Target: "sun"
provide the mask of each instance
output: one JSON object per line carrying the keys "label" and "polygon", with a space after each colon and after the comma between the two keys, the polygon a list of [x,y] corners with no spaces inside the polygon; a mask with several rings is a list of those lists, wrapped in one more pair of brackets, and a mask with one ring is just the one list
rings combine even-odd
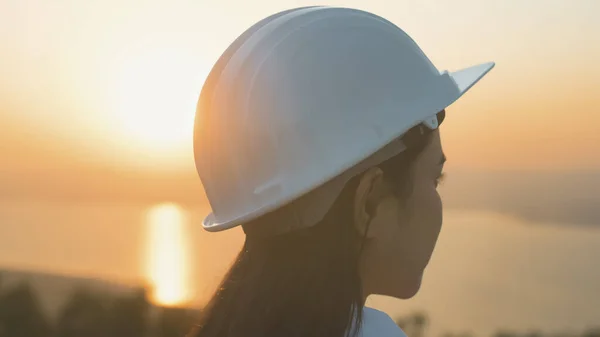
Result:
{"label": "sun", "polygon": [[128,145],[133,145],[154,151],[162,149],[170,151],[190,142],[192,138],[195,109],[202,81],[198,70],[199,64],[193,60],[192,56],[179,46],[172,46],[161,44],[142,43],[125,51],[120,59],[113,90],[114,94],[114,121]]}

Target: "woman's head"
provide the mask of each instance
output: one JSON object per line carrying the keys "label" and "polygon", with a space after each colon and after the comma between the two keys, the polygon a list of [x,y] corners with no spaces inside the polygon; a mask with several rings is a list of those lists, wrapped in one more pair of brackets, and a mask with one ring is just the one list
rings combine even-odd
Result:
{"label": "woman's head", "polygon": [[409,148],[404,160],[396,157],[384,164],[370,168],[361,176],[355,194],[353,209],[353,222],[358,232],[367,233],[361,258],[361,275],[365,294],[380,294],[403,298],[412,297],[419,289],[422,275],[433,251],[442,223],[442,204],[437,189],[441,177],[445,157],[442,150],[439,130],[434,130],[418,148]]}
{"label": "woman's head", "polygon": [[[297,234],[305,237],[308,233],[312,240],[307,244],[316,248],[318,241],[327,250],[331,251],[349,241],[342,238],[358,241],[351,245],[360,273],[362,297],[372,294],[379,294],[402,298],[412,297],[419,289],[423,272],[431,257],[442,223],[442,204],[437,188],[443,176],[443,168],[446,158],[442,149],[439,129],[431,129],[419,124],[403,136],[400,143],[405,149],[398,154],[384,161],[375,163],[349,180],[324,218],[311,229],[290,229],[283,224],[294,222],[299,210],[303,212],[319,211],[314,202],[308,202],[309,208],[304,210],[293,203],[281,209],[292,208],[291,212],[273,212],[243,226],[250,242],[259,245],[284,240]],[[445,110],[437,114],[438,125],[444,120]],[[309,193],[306,197],[315,199],[327,205],[326,201]],[[283,229],[292,231],[291,235],[281,235]]]}
{"label": "woman's head", "polygon": [[301,331],[308,335],[342,336],[355,322],[359,322],[364,301],[369,294],[382,294],[403,298],[412,297],[418,289],[422,273],[432,251],[441,225],[441,204],[436,189],[441,173],[443,157],[438,130],[423,134],[409,133],[406,138],[407,149],[398,155],[365,171],[348,182],[325,217],[316,225],[286,233],[269,236],[261,227],[269,228],[293,219],[278,218],[267,215],[246,224],[248,228],[255,227],[256,231],[249,230],[242,251],[214,297],[201,324],[199,336],[215,336],[226,329],[234,336],[250,330],[261,336],[292,335],[290,331]]}
{"label": "woman's head", "polygon": [[[213,210],[202,223],[208,231],[221,231],[243,224],[247,236],[243,249],[204,314],[200,330],[201,336],[342,336],[353,322],[359,322],[364,301],[369,294],[383,294],[404,298],[412,297],[419,289],[422,275],[435,245],[442,221],[440,200],[436,190],[444,159],[437,127],[439,123],[432,114],[447,107],[459,98],[493,67],[493,62],[451,73],[438,70],[409,36],[393,24],[371,13],[345,8],[313,7],[291,11],[263,20],[237,39],[217,62],[203,88],[198,105],[194,141],[196,167]],[[354,166],[360,173],[346,183],[335,186],[336,201],[313,198],[327,212],[315,212],[309,220],[283,205],[301,205],[308,192],[334,182],[337,174],[384,147],[408,128],[401,141],[407,146],[400,154],[382,163],[380,158],[370,167]],[[306,222],[316,225],[305,229]]]}

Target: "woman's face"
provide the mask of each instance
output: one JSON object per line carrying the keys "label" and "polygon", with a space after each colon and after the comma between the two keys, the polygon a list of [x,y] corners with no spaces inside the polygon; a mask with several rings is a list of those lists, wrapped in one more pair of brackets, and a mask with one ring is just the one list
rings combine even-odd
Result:
{"label": "woman's face", "polygon": [[410,174],[412,192],[402,200],[391,192],[388,184],[383,178],[383,172],[377,167],[366,172],[360,182],[355,201],[355,216],[356,224],[361,232],[369,225],[366,242],[362,255],[361,270],[363,285],[366,294],[379,294],[402,298],[409,298],[415,295],[420,287],[423,274],[433,252],[442,224],[442,203],[437,189],[445,160],[438,129],[432,135],[431,141],[413,163]]}

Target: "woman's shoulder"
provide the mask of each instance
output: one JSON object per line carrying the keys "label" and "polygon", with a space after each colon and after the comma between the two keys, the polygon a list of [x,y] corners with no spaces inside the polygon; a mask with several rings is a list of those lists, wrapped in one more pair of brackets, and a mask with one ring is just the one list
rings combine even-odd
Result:
{"label": "woman's shoulder", "polygon": [[394,321],[384,312],[368,307],[364,307],[363,312],[363,322],[358,337],[406,337],[406,335]]}

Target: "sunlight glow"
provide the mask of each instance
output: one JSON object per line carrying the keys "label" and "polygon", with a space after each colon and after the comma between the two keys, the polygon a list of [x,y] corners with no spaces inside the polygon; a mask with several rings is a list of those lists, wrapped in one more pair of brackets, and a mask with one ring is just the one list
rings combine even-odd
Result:
{"label": "sunlight glow", "polygon": [[148,212],[149,247],[148,276],[154,288],[154,300],[163,305],[176,305],[181,304],[189,300],[188,283],[188,257],[185,239],[185,221],[183,211],[175,204],[163,204],[154,207]]}
{"label": "sunlight glow", "polygon": [[126,140],[146,149],[170,151],[187,143],[191,142],[196,103],[200,88],[201,80],[197,71],[198,61],[193,59],[183,49],[162,44],[151,44],[145,43],[124,52],[119,62],[117,76],[114,81],[114,92],[115,96],[112,100],[115,106],[112,112],[116,114],[115,119]]}

